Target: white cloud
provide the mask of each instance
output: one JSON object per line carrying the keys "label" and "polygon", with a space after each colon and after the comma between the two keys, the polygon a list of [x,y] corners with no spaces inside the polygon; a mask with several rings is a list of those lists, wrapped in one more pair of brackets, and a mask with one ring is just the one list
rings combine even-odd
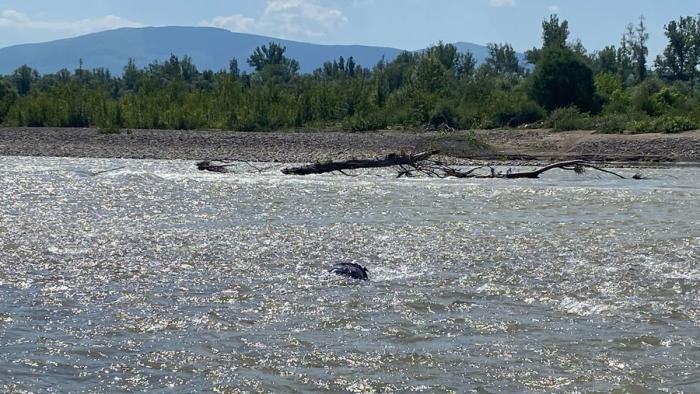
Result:
{"label": "white cloud", "polygon": [[203,21],[198,24],[205,26],[217,27],[240,32],[247,32],[255,30],[257,21],[253,18],[238,14],[227,16],[218,16],[209,21]]}
{"label": "white cloud", "polygon": [[552,13],[559,13],[560,11],[560,7],[556,5],[552,5],[548,7],[548,11]]}
{"label": "white cloud", "polygon": [[71,21],[67,20],[44,20],[31,17],[21,12],[14,10],[2,10],[0,13],[0,28],[6,28],[27,31],[39,31],[56,33],[64,35],[76,35],[124,27],[139,27],[144,26],[140,23],[128,20],[112,15],[108,15],[103,17],[89,18]]}
{"label": "white cloud", "polygon": [[489,0],[489,4],[494,7],[510,7],[515,6],[516,3],[515,0]]}
{"label": "white cloud", "polygon": [[199,26],[213,26],[241,32],[249,32],[279,35],[283,37],[316,37],[325,35],[329,31],[347,23],[348,19],[340,10],[320,5],[315,0],[267,0],[264,12],[257,18],[238,14],[227,16],[217,16],[210,20],[200,21]]}

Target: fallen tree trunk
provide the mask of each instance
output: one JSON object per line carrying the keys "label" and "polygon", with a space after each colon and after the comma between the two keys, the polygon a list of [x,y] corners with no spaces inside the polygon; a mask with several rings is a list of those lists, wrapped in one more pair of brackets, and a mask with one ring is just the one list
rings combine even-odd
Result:
{"label": "fallen tree trunk", "polygon": [[414,155],[396,154],[391,154],[381,159],[352,160],[344,161],[333,161],[321,163],[317,163],[299,167],[292,167],[283,169],[282,173],[288,175],[300,175],[321,174],[333,172],[342,172],[346,170],[351,170],[367,168],[378,168],[398,166],[411,166],[426,160],[439,152],[436,151],[419,153]]}
{"label": "fallen tree trunk", "polygon": [[[392,154],[380,159],[371,159],[321,162],[297,167],[289,167],[282,170],[282,174],[299,176],[337,172],[347,175],[344,171],[361,169],[395,167],[399,169],[398,177],[410,177],[420,174],[430,177],[445,178],[515,179],[536,179],[546,172],[557,169],[572,171],[582,175],[588,168],[612,175],[622,179],[628,178],[609,170],[604,169],[582,160],[571,160],[554,163],[532,171],[514,172],[510,169],[505,173],[497,172],[493,166],[487,165],[477,167],[466,170],[450,166],[438,161],[429,159],[440,152],[431,151],[414,154]],[[227,161],[204,161],[196,163],[199,170],[217,172],[229,172],[228,167],[236,165]],[[640,174],[636,174],[632,179],[646,179]],[[260,172],[264,171],[248,162],[247,164]],[[484,173],[483,169],[489,169],[488,173]]]}

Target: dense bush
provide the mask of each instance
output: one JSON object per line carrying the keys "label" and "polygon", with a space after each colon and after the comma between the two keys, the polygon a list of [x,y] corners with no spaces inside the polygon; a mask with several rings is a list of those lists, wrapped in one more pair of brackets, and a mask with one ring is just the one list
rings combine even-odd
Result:
{"label": "dense bush", "polygon": [[605,115],[598,118],[595,127],[597,131],[604,133],[621,133],[625,131],[629,122],[628,116],[619,114],[611,114],[609,115]]}
{"label": "dense bush", "polygon": [[546,111],[534,102],[523,95],[515,92],[508,93],[504,92],[495,92],[487,102],[486,107],[483,111],[481,127],[486,128],[516,127],[524,124],[538,122],[546,117]]}
{"label": "dense bush", "polygon": [[631,109],[639,113],[651,116],[658,116],[662,114],[662,110],[656,97],[662,88],[660,81],[651,79],[643,82],[632,89],[631,102]]}
{"label": "dense bush", "polygon": [[378,116],[374,115],[367,116],[355,115],[345,121],[343,125],[345,129],[352,131],[358,132],[363,131],[370,131],[386,129],[388,125],[383,117]]}
{"label": "dense bush", "polygon": [[698,129],[700,126],[695,122],[686,117],[680,116],[664,116],[656,118],[651,118],[644,120],[637,120],[631,121],[628,125],[629,131],[640,133],[658,132],[669,133],[675,133]]}
{"label": "dense bush", "polygon": [[593,122],[590,115],[581,112],[575,107],[558,108],[552,112],[545,122],[546,125],[556,131],[588,130],[593,128]]}
{"label": "dense bush", "polygon": [[450,103],[446,102],[441,102],[431,111],[430,116],[428,123],[432,126],[436,127],[442,125],[447,125],[451,127],[456,127],[458,122],[457,121],[458,117],[454,108]]}

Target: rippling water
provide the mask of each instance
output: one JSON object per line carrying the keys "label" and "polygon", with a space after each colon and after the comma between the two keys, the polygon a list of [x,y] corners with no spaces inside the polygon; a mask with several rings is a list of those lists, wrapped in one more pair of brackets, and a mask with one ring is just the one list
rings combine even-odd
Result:
{"label": "rippling water", "polygon": [[[276,166],[259,175],[243,164],[227,175],[198,173],[191,162],[26,158],[0,158],[0,391],[65,392],[168,390],[234,392],[338,391],[361,392],[452,392],[603,391],[644,392],[648,390],[700,392],[700,189],[696,169],[650,170],[648,182],[624,181],[591,173],[583,176],[553,171],[538,181],[395,179],[390,172],[369,172],[353,178],[333,175],[302,178],[279,176]],[[333,262],[356,261],[370,268],[371,282],[354,284],[323,273]],[[91,172],[124,166],[119,170],[91,177]]]}

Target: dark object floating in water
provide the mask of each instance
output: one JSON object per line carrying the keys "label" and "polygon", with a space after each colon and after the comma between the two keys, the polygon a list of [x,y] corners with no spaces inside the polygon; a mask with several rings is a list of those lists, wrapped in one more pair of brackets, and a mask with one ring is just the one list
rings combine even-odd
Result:
{"label": "dark object floating in water", "polygon": [[349,278],[361,280],[369,280],[368,274],[368,270],[364,267],[358,264],[354,263],[340,263],[333,266],[329,271],[331,273]]}
{"label": "dark object floating in water", "polygon": [[220,173],[224,173],[228,172],[228,167],[235,165],[233,164],[224,162],[216,161],[210,161],[206,160],[208,161],[203,161],[196,163],[198,170],[203,171],[215,172]]}

